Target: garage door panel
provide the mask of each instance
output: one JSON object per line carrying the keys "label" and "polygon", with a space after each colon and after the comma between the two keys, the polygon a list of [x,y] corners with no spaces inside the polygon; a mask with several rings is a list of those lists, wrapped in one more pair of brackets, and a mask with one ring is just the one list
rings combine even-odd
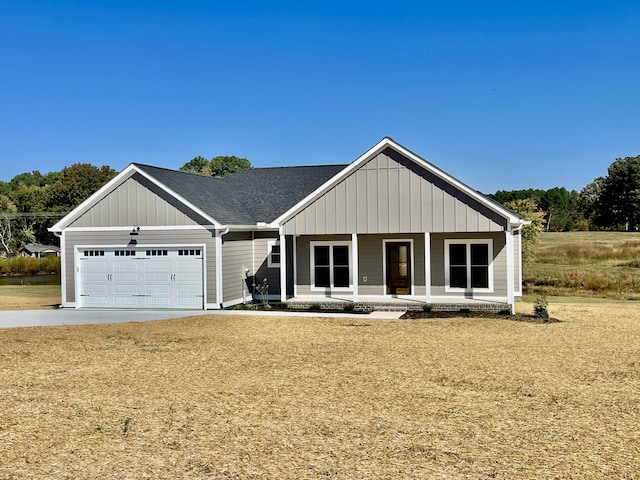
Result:
{"label": "garage door panel", "polygon": [[144,278],[146,283],[147,282],[170,282],[171,280],[171,274],[169,273],[153,273],[145,272]]}
{"label": "garage door panel", "polygon": [[129,307],[129,308],[138,306],[139,299],[137,297],[121,296],[118,296],[114,297],[114,305],[117,307]]}
{"label": "garage door panel", "polygon": [[145,298],[145,302],[146,306],[153,308],[157,308],[164,307],[166,308],[171,306],[169,300],[169,298],[165,297],[152,297],[148,298],[149,297]]}
{"label": "garage door panel", "polygon": [[83,297],[83,306],[92,307],[105,307],[107,304],[107,297],[99,297],[94,296],[90,297]]}
{"label": "garage door panel", "polygon": [[169,270],[170,268],[170,262],[166,261],[161,262],[155,261],[148,261],[144,263],[146,271],[147,270]]}
{"label": "garage door panel", "polygon": [[160,285],[145,285],[144,289],[146,294],[151,294],[168,295],[170,292],[170,286],[167,284],[162,284]]}
{"label": "garage door panel", "polygon": [[120,284],[122,285],[114,285],[113,290],[114,294],[127,294],[134,295],[138,293],[138,285],[136,284],[130,285],[126,285]]}

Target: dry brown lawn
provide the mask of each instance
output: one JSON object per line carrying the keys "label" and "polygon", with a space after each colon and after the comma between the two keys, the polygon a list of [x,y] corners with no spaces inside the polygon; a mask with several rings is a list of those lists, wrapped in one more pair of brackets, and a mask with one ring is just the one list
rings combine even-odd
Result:
{"label": "dry brown lawn", "polygon": [[455,479],[640,479],[640,305],[631,302],[588,305],[551,304],[550,311],[561,323],[538,324],[499,319],[378,320],[361,316],[345,319],[209,315],[169,321],[73,327],[3,329],[0,334],[0,479],[317,479],[400,479],[404,478]]}

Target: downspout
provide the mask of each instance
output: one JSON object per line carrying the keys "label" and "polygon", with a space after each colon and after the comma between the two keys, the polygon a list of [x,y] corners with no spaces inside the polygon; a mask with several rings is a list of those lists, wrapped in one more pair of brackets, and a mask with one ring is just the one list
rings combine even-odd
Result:
{"label": "downspout", "polygon": [[225,226],[221,229],[216,229],[216,299],[220,309],[223,309],[223,292],[222,269],[222,236],[227,234],[230,229],[228,226]]}

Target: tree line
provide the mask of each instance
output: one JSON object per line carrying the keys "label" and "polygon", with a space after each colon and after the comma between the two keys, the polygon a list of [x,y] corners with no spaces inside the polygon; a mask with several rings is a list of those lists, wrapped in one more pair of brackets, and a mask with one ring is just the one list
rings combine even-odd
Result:
{"label": "tree line", "polygon": [[[579,192],[561,187],[547,189],[500,190],[488,196],[503,204],[533,221],[536,231],[610,230],[638,230],[640,226],[640,156],[615,159],[609,168],[606,176],[596,178]],[[27,243],[40,243],[58,245],[58,240],[46,230],[119,173],[107,165],[99,167],[86,163],[77,163],[59,171],[42,174],[37,171],[17,175],[8,182],[0,181],[0,256],[13,256]],[[250,160],[234,156],[219,156],[208,159],[198,155],[180,167],[181,171],[219,177],[224,176],[244,168],[251,168]]]}
{"label": "tree line", "polygon": [[507,206],[515,201],[530,200],[534,205],[534,211],[542,214],[542,229],[547,231],[614,230],[626,231],[640,229],[640,156],[616,159],[609,167],[606,176],[596,178],[579,192],[561,187],[555,187],[547,190],[533,189],[507,191],[502,189],[488,196]]}

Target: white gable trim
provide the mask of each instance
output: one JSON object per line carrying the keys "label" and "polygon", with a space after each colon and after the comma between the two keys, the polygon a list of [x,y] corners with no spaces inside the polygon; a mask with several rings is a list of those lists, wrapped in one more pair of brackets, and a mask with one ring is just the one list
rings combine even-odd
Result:
{"label": "white gable trim", "polygon": [[477,201],[481,204],[508,220],[510,225],[516,226],[530,223],[497,204],[490,201],[487,198],[437,167],[404,147],[388,137],[385,137],[335,176],[330,179],[317,189],[273,221],[273,225],[281,225],[289,220],[307,206],[316,200],[330,189],[377,155],[387,148],[392,148],[413,162]]}
{"label": "white gable trim", "polygon": [[138,173],[196,213],[206,219],[216,228],[221,228],[223,225],[176,193],[138,167],[134,164],[130,164],[114,178],[108,182],[53,226],[47,229],[52,232],[61,232],[86,212],[136,173]]}

